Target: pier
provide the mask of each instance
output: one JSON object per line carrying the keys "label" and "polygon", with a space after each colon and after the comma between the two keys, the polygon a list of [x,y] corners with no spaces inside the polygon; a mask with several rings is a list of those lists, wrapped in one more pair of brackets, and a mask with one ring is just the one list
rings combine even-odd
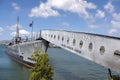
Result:
{"label": "pier", "polygon": [[95,34],[80,32],[65,31],[59,30],[42,30],[41,33],[41,38],[44,39],[44,40],[56,45],[77,55],[87,59],[91,61],[101,65],[107,68],[111,69],[115,71],[120,72],[120,44],[119,46],[120,42],[120,38],[108,36],[103,35]]}

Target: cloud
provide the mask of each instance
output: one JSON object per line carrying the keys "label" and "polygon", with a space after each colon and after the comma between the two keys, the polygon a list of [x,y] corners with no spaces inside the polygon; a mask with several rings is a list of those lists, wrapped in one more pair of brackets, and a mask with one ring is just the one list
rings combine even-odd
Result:
{"label": "cloud", "polygon": [[108,2],[105,6],[104,4],[104,9],[108,11],[110,13],[114,12],[114,6],[110,3],[112,2]]}
{"label": "cloud", "polygon": [[[11,30],[16,30],[16,28],[17,24],[15,24],[11,26],[7,26],[8,29]],[[18,25],[20,29],[21,27],[20,23],[19,25]]]}
{"label": "cloud", "polygon": [[69,11],[75,13],[76,13],[81,16],[84,16],[84,18],[88,18],[89,16],[89,12],[88,14],[87,9],[96,9],[96,5],[95,5],[92,3],[88,2],[84,0],[58,0],[60,1],[56,0],[48,0],[49,3],[53,5],[52,6],[58,9],[64,10],[65,11]]}
{"label": "cloud", "polygon": [[31,13],[28,15],[31,17],[44,17],[45,18],[49,16],[59,16],[59,13],[55,10],[54,10],[48,5],[42,3],[39,7],[32,8]]}
{"label": "cloud", "polygon": [[[19,30],[20,37],[21,36],[29,36],[30,34],[30,32],[26,30],[22,29],[23,30]],[[11,36],[15,37],[16,33],[17,32],[13,32],[12,31]]]}
{"label": "cloud", "polygon": [[30,32],[23,29],[19,31],[20,35],[24,35],[22,36],[27,35],[25,36],[30,35]]}
{"label": "cloud", "polygon": [[116,20],[120,21],[120,13],[116,14],[118,13],[113,13],[113,15],[112,15],[114,20]]}
{"label": "cloud", "polygon": [[2,27],[0,27],[0,34],[1,36],[3,31],[4,31]]}
{"label": "cloud", "polygon": [[108,34],[112,35],[118,33],[117,29],[110,29],[108,33]]}
{"label": "cloud", "polygon": [[99,28],[97,25],[89,25],[88,27],[92,29]]}
{"label": "cloud", "polygon": [[17,3],[12,3],[12,8],[13,6],[14,10],[20,10],[20,8]]}
{"label": "cloud", "polygon": [[73,13],[76,13],[81,16],[85,18],[89,18],[89,14],[87,10],[88,9],[96,9],[96,5],[90,2],[88,2],[84,0],[49,0],[45,3],[40,4],[40,6],[38,7],[32,8],[31,13],[28,15],[31,17],[44,17],[55,16],[59,16],[60,14],[58,11],[60,10],[69,11]]}
{"label": "cloud", "polygon": [[98,10],[97,11],[96,17],[99,18],[104,18],[105,16],[105,15],[104,11]]}
{"label": "cloud", "polygon": [[3,29],[4,28],[0,27],[0,33],[3,32]]}
{"label": "cloud", "polygon": [[120,28],[120,21],[113,21],[115,20],[111,21],[112,26],[115,28]]}
{"label": "cloud", "polygon": [[70,24],[66,22],[62,22],[62,26],[68,26],[66,27],[70,26]]}
{"label": "cloud", "polygon": [[[31,34],[32,33],[24,29],[20,29],[22,30],[19,30],[19,36],[23,38],[26,37],[31,38],[31,36],[34,40],[35,39],[39,37],[39,32],[33,32],[32,36]],[[16,35],[16,32],[12,32],[10,35],[13,37],[17,36]]]}
{"label": "cloud", "polygon": [[111,26],[112,24],[113,29],[112,29],[107,33],[111,34],[115,34],[119,32],[118,31],[120,28],[120,13],[116,14],[118,13],[112,13],[112,17],[113,17],[111,21]]}

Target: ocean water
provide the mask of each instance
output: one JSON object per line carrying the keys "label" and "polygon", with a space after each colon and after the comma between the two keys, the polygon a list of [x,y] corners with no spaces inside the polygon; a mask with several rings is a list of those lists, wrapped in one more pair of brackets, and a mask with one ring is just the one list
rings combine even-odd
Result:
{"label": "ocean water", "polygon": [[62,49],[57,49],[52,48],[48,49],[49,59],[50,57],[50,63],[54,68],[54,79],[57,80],[107,80],[108,76],[109,77],[108,73],[107,68],[105,68],[97,64],[87,60],[83,58],[72,53]]}
{"label": "ocean water", "polygon": [[[109,77],[108,73],[107,68],[105,68],[97,64],[87,60],[83,58],[72,53],[62,49],[56,48],[49,48],[47,52],[48,52],[50,61],[50,63],[54,69],[54,80],[107,80],[108,76]],[[0,46],[0,80],[29,80],[29,77],[31,73],[29,69],[18,63],[13,60],[5,54],[5,50],[7,48],[4,46]]]}
{"label": "ocean water", "polygon": [[20,64],[19,64],[6,55],[5,52],[6,47],[4,46],[0,46],[0,80],[28,80],[29,78],[30,73],[29,69],[28,69],[22,65]]}

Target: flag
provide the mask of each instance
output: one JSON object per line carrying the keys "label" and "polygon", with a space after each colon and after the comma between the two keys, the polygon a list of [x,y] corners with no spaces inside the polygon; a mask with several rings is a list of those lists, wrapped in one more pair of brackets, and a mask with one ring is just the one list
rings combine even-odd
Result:
{"label": "flag", "polygon": [[29,27],[33,27],[33,20],[32,23],[29,24]]}

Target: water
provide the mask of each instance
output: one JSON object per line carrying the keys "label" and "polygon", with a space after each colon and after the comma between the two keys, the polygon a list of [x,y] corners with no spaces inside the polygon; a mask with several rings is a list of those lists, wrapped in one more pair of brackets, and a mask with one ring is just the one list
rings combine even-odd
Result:
{"label": "water", "polygon": [[28,80],[29,78],[30,73],[29,69],[28,69],[22,65],[17,63],[18,62],[16,62],[12,60],[10,60],[12,59],[8,57],[5,53],[5,51],[6,47],[4,46],[0,46],[0,80]]}
{"label": "water", "polygon": [[[75,54],[69,52],[62,49],[53,48],[49,48],[48,51],[49,55],[50,63],[53,67],[54,69],[54,80],[107,80],[108,76],[109,76],[106,68],[103,67],[99,65],[89,61],[76,55],[73,55]],[[4,52],[6,48],[5,46],[0,46],[0,80],[29,80],[30,73],[29,69],[18,63],[10,59]]]}
{"label": "water", "polygon": [[57,80],[107,80],[108,76],[109,76],[108,73],[107,69],[99,65],[89,61],[74,54],[70,52],[66,51],[62,49],[57,49],[52,48],[48,49],[48,50],[50,61],[50,62],[54,68],[54,74],[55,72],[54,79]]}

